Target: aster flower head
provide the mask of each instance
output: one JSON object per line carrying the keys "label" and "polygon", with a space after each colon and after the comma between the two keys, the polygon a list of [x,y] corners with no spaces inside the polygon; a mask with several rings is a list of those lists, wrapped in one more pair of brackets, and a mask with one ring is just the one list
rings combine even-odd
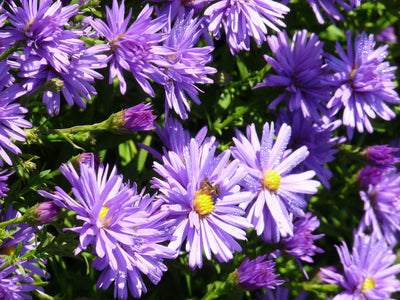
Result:
{"label": "aster flower head", "polygon": [[14,78],[8,73],[9,69],[5,60],[0,62],[0,119],[0,166],[3,166],[5,161],[8,165],[12,165],[12,161],[6,149],[14,154],[20,154],[21,150],[10,139],[21,142],[25,141],[26,134],[23,130],[23,128],[29,128],[33,125],[28,121],[24,119],[25,115],[28,111],[26,108],[22,107],[17,103],[12,103],[15,99],[25,94],[27,92],[18,84],[13,84]]}
{"label": "aster flower head", "polygon": [[354,238],[354,244],[351,253],[345,242],[340,246],[336,246],[343,268],[343,273],[337,273],[328,268],[321,268],[322,278],[326,283],[335,284],[345,289],[332,299],[350,300],[357,299],[363,300],[372,299],[388,299],[392,293],[400,290],[400,281],[396,278],[396,274],[400,273],[400,264],[394,265],[396,257],[391,247],[389,247],[385,240],[380,239],[375,235],[356,234]]}
{"label": "aster flower head", "polygon": [[304,261],[309,263],[313,263],[313,256],[317,253],[322,253],[325,251],[314,244],[314,241],[323,237],[325,235],[323,234],[314,235],[311,233],[319,227],[320,223],[316,216],[312,215],[309,211],[303,218],[297,219],[294,223],[293,236],[283,237],[281,243],[284,251],[288,254],[294,257],[302,269],[305,276],[309,279],[308,275],[302,265],[300,261]]}
{"label": "aster flower head", "polygon": [[61,170],[72,186],[72,192],[76,200],[59,187],[56,187],[56,191],[52,194],[45,191],[38,191],[42,196],[52,199],[58,206],[77,212],[77,219],[83,221],[82,225],[66,229],[79,233],[80,237],[80,242],[76,250],[75,255],[91,246],[98,257],[93,264],[96,269],[104,271],[98,282],[98,287],[107,288],[114,280],[116,284],[115,295],[120,299],[126,299],[128,286],[134,296],[139,297],[146,289],[141,274],[145,274],[153,283],[157,283],[166,267],[161,260],[167,257],[172,258],[175,253],[166,247],[158,244],[168,239],[169,235],[163,224],[157,224],[165,219],[165,215],[157,214],[152,215],[152,211],[143,206],[147,205],[152,208],[150,196],[137,193],[136,188],[124,183],[122,175],[118,175],[115,166],[110,172],[108,165],[100,164],[96,169],[93,158],[86,163],[80,163],[79,172],[76,171],[71,163],[62,166]]}
{"label": "aster flower head", "polygon": [[389,42],[395,44],[397,44],[397,37],[394,26],[392,25],[390,25],[382,30],[381,32],[376,35],[375,40],[379,42],[385,42],[383,43]]}
{"label": "aster flower head", "polygon": [[202,19],[196,18],[193,19],[193,11],[186,16],[177,17],[174,22],[173,26],[164,33],[168,36],[163,42],[163,46],[153,46],[153,50],[160,55],[160,59],[155,61],[167,77],[163,83],[165,90],[166,100],[165,107],[166,115],[169,116],[169,110],[172,109],[183,119],[188,119],[187,111],[190,111],[189,99],[193,100],[196,104],[200,104],[200,100],[198,97],[199,88],[195,84],[200,84],[213,83],[213,80],[206,76],[218,72],[215,68],[205,66],[212,61],[211,53],[214,48],[210,46],[200,47],[195,47],[201,35],[204,31],[202,24]]}
{"label": "aster flower head", "polygon": [[309,153],[305,145],[292,152],[287,146],[291,136],[291,127],[286,124],[282,124],[275,141],[274,136],[275,132],[273,123],[265,123],[260,144],[254,124],[247,126],[247,136],[237,130],[234,140],[235,146],[231,148],[233,157],[239,160],[248,174],[240,184],[252,193],[252,200],[243,205],[247,211],[247,218],[253,225],[258,235],[263,234],[263,240],[278,242],[281,237],[293,236],[293,225],[290,213],[298,217],[304,216],[304,208],[308,205],[303,195],[316,193],[320,183],[312,179],[315,175],[315,171],[307,171],[300,173],[293,173],[294,169],[305,160]]}
{"label": "aster flower head", "polygon": [[274,109],[281,101],[286,101],[289,112],[300,110],[305,118],[311,118],[317,123],[321,118],[320,113],[325,111],[325,106],[330,96],[330,88],[326,83],[327,69],[323,62],[323,43],[318,40],[318,36],[311,32],[309,39],[307,30],[295,31],[291,44],[286,31],[280,32],[275,36],[268,36],[267,40],[270,47],[276,58],[266,55],[264,56],[266,60],[277,73],[277,75],[271,74],[267,75],[261,84],[257,85],[256,88],[266,86],[280,86],[285,88],[285,92],[272,101],[268,108]]}
{"label": "aster flower head", "polygon": [[323,253],[324,251],[320,248],[314,245],[314,241],[323,237],[323,234],[312,235],[312,232],[318,228],[320,224],[319,220],[312,213],[308,212],[303,218],[297,219],[294,223],[294,235],[288,237],[282,238],[282,243],[286,253],[290,254],[298,259],[305,261],[309,263],[313,263],[312,257],[317,253]]}
{"label": "aster flower head", "polygon": [[10,46],[17,42],[22,42],[23,54],[18,58],[25,61],[32,55],[41,57],[58,72],[65,71],[69,60],[69,56],[74,54],[72,45],[76,43],[83,43],[77,39],[79,36],[78,31],[67,30],[63,27],[68,24],[69,19],[78,14],[78,4],[63,7],[61,1],[41,0],[23,0],[19,1],[7,1],[8,5],[3,5],[1,11],[6,15],[10,25],[5,27],[4,30],[0,30],[0,35],[1,43]]}
{"label": "aster flower head", "polygon": [[366,158],[369,164],[373,166],[385,168],[390,167],[399,162],[400,162],[400,158],[397,157],[392,154],[393,152],[397,152],[400,150],[399,148],[391,147],[387,146],[389,145],[375,145],[368,147],[365,152]]}
{"label": "aster flower head", "polygon": [[32,277],[33,274],[26,272],[24,276],[15,265],[6,266],[7,262],[2,260],[0,263],[0,299],[11,299],[16,300],[33,299],[28,293],[35,290],[44,290],[40,287],[34,285],[35,281]]}
{"label": "aster flower head", "polygon": [[[16,262],[8,266],[8,257],[14,256],[19,258],[35,248],[35,234],[36,228],[25,224],[19,224],[17,225],[10,225],[5,227],[5,230],[12,233],[12,237],[8,237],[2,240],[2,244],[0,246],[0,254],[3,255],[0,259],[0,295],[0,299],[31,299],[31,297],[24,293],[35,290],[42,290],[44,289],[33,284],[37,283],[33,278],[34,274],[44,278],[46,277],[45,272],[37,266],[38,261],[34,259],[27,260],[21,259],[16,260]],[[22,215],[10,205],[10,206],[6,208],[0,205],[0,221],[3,222],[16,218],[20,218]],[[20,272],[20,268],[25,270],[24,274]]]}
{"label": "aster flower head", "polygon": [[103,79],[103,76],[94,70],[106,67],[106,55],[99,54],[104,50],[101,45],[87,48],[82,45],[75,48],[74,55],[69,57],[69,63],[65,70],[58,72],[47,64],[46,60],[37,56],[31,56],[28,63],[21,63],[19,76],[25,78],[24,87],[32,93],[40,88],[44,90],[43,95],[43,102],[46,106],[48,114],[58,114],[61,106],[61,94],[69,106],[77,105],[81,108],[85,109],[86,105],[85,101],[91,101],[92,96],[98,94],[93,86],[95,79]]}
{"label": "aster flower head", "polygon": [[351,32],[347,31],[346,35],[347,41],[347,54],[343,49],[338,42],[336,48],[340,58],[337,58],[331,55],[327,54],[327,63],[332,71],[335,72],[331,77],[331,84],[337,89],[327,105],[328,109],[331,109],[331,116],[336,115],[343,107],[343,125],[347,127],[347,132],[350,139],[356,127],[361,134],[366,129],[369,133],[373,133],[373,128],[370,122],[369,118],[374,119],[377,115],[381,118],[387,121],[395,117],[395,113],[387,106],[386,102],[394,104],[398,104],[400,100],[396,91],[394,82],[395,76],[394,72],[397,68],[389,65],[389,62],[384,61],[388,54],[387,50],[388,45],[381,46],[375,49],[374,35],[367,35],[364,31],[360,35],[356,34],[353,45],[352,41]]}
{"label": "aster flower head", "polygon": [[375,185],[370,184],[367,191],[360,191],[360,196],[364,203],[364,215],[360,223],[359,230],[362,231],[369,227],[371,231],[375,233],[378,238],[385,238],[393,246],[397,241],[396,235],[400,230],[400,174],[394,171],[383,174],[381,181]]}
{"label": "aster flower head", "polygon": [[357,178],[361,188],[367,190],[371,184],[374,185],[378,184],[390,170],[384,169],[384,168],[367,165],[358,173]]}
{"label": "aster flower head", "polygon": [[300,170],[314,170],[318,178],[325,187],[330,188],[329,180],[332,178],[333,174],[325,165],[330,162],[334,161],[335,157],[333,156],[340,150],[333,147],[344,142],[346,138],[334,136],[334,132],[341,124],[340,120],[331,121],[328,117],[325,116],[321,117],[318,123],[313,122],[310,118],[305,118],[300,111],[291,112],[280,109],[277,121],[277,130],[285,123],[290,125],[292,129],[291,137],[288,146],[290,148],[301,146],[307,146],[309,153],[308,157],[295,169]]}
{"label": "aster flower head", "polygon": [[258,256],[255,260],[251,260],[247,257],[238,268],[236,272],[237,276],[237,283],[245,289],[250,291],[252,290],[264,288],[273,289],[277,286],[283,284],[284,280],[278,280],[279,274],[275,274],[275,262],[271,260],[266,260],[267,254],[262,256]]}
{"label": "aster flower head", "polygon": [[150,62],[157,56],[152,52],[152,47],[159,44],[164,37],[159,32],[165,25],[166,20],[165,16],[154,19],[151,18],[154,10],[152,6],[146,5],[142,10],[133,23],[129,25],[132,14],[132,8],[125,19],[124,0],[119,7],[117,0],[113,0],[112,8],[106,7],[106,13],[107,23],[99,19],[90,20],[91,26],[95,29],[97,33],[104,37],[108,42],[107,47],[111,53],[108,57],[110,64],[110,68],[109,83],[111,84],[114,78],[118,78],[120,86],[121,93],[125,94],[127,88],[125,79],[123,74],[123,70],[129,70],[143,90],[148,94],[154,97],[154,92],[148,80],[151,79],[159,83],[163,81],[163,74]]}
{"label": "aster flower head", "polygon": [[167,203],[166,208],[169,212],[169,218],[176,220],[176,226],[172,235],[173,239],[169,245],[170,249],[179,250],[185,243],[185,249],[189,254],[189,266],[193,269],[197,267],[201,268],[203,263],[203,253],[209,261],[213,253],[219,262],[226,262],[233,258],[233,251],[241,251],[241,247],[236,240],[246,240],[246,234],[244,230],[251,226],[243,216],[244,212],[238,205],[249,200],[249,192],[242,192],[238,184],[244,175],[237,160],[230,161],[230,151],[225,151],[219,155],[215,155],[216,147],[215,136],[199,144],[195,139],[191,139],[187,149],[183,154],[183,158],[171,151],[164,156],[162,164],[155,162],[154,169],[162,178],[153,178],[152,186],[160,191],[159,197]]}
{"label": "aster flower head", "polygon": [[232,54],[233,55],[243,50],[250,51],[250,37],[252,37],[259,46],[265,41],[268,31],[268,27],[278,32],[280,27],[285,27],[285,23],[281,19],[289,12],[289,8],[285,5],[276,1],[268,0],[253,0],[243,1],[217,0],[205,10],[204,15],[210,18],[208,28],[211,33],[219,39],[221,26],[223,27],[226,34],[226,39]]}

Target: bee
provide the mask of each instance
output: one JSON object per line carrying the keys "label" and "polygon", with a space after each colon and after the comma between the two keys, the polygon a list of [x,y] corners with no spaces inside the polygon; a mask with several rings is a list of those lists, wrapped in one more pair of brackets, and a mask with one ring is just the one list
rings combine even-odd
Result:
{"label": "bee", "polygon": [[220,188],[219,184],[214,185],[213,182],[210,182],[208,177],[206,177],[201,181],[200,186],[200,191],[211,196],[214,203],[215,203],[216,199],[220,196]]}

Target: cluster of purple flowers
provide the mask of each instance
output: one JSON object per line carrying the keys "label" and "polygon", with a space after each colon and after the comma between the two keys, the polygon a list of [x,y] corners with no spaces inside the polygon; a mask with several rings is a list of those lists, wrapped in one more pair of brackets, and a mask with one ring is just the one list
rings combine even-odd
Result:
{"label": "cluster of purple flowers", "polygon": [[[60,114],[62,99],[83,109],[96,93],[95,82],[104,78],[98,70],[108,67],[109,85],[117,82],[121,95],[128,93],[127,74],[131,73],[142,90],[151,97],[157,97],[156,85],[164,90],[165,100],[164,126],[156,127],[151,103],[139,104],[109,117],[110,130],[130,132],[155,129],[163,144],[162,151],[141,145],[159,160],[152,164],[156,175],[149,184],[158,191],[152,197],[126,181],[116,168],[100,163],[93,154],[80,157],[78,165],[68,162],[59,169],[72,188],[67,191],[58,185],[53,192],[41,190],[37,193],[51,200],[27,209],[23,221],[29,224],[5,226],[6,231],[13,231],[12,238],[4,238],[0,246],[0,299],[29,299],[28,292],[43,289],[36,286],[37,277],[46,278],[46,274],[38,265],[46,261],[20,259],[16,264],[7,265],[9,259],[23,256],[33,249],[35,226],[51,222],[62,209],[72,211],[78,225],[64,229],[80,234],[75,254],[90,250],[95,256],[92,267],[101,272],[96,288],[107,289],[114,283],[114,298],[140,297],[147,292],[144,276],[157,285],[167,268],[164,259],[173,259],[186,251],[190,269],[202,268],[204,259],[227,263],[241,250],[251,230],[265,242],[280,247],[274,253],[260,255],[254,261],[247,257],[235,272],[237,285],[246,290],[269,288],[263,299],[287,299],[287,290],[278,288],[275,294],[270,290],[286,282],[276,274],[274,258],[282,254],[291,255],[309,278],[300,262],[313,263],[313,255],[325,252],[314,243],[324,234],[311,234],[321,225],[317,217],[307,210],[308,202],[322,184],[329,189],[333,174],[327,166],[339,150],[334,148],[346,140],[333,134],[342,125],[346,127],[348,140],[352,139],[355,129],[360,133],[374,131],[370,120],[378,117],[388,122],[397,115],[387,104],[400,104],[400,99],[395,89],[395,68],[385,60],[388,56],[388,45],[376,47],[373,34],[346,32],[347,47],[336,44],[337,57],[324,51],[318,36],[304,29],[295,32],[290,40],[283,17],[290,12],[288,1],[258,0],[204,0],[192,1],[170,0],[160,8],[146,3],[132,23],[132,9],[126,10],[124,1],[113,0],[111,7],[105,6],[105,19],[84,15],[81,4],[64,5],[61,0],[9,0],[0,6],[0,166],[14,166],[13,156],[22,153],[16,143],[25,141],[27,135],[24,129],[34,126],[24,117],[29,111],[18,102],[25,97],[40,93],[47,113],[53,116]],[[368,165],[358,175],[365,212],[355,236],[351,254],[345,242],[337,249],[344,268],[343,272],[329,268],[321,268],[320,277],[324,282],[340,286],[345,290],[334,299],[383,299],[400,290],[400,282],[395,277],[400,271],[393,249],[400,235],[400,175],[395,165],[400,161],[393,153],[399,149],[385,146],[373,146],[364,152]],[[207,127],[203,127],[194,138],[172,114],[188,120],[192,102],[201,104],[199,85],[212,84],[217,69],[212,66],[213,37],[219,40],[224,35],[232,56],[242,51],[250,51],[252,40],[259,46],[267,42],[270,52],[263,57],[273,70],[254,88],[277,87],[284,91],[267,106],[278,114],[276,122],[264,122],[260,138],[256,122],[247,126],[245,134],[238,129],[229,144],[221,149],[216,136],[207,137]],[[345,20],[342,13],[360,6],[361,0],[308,0],[318,22],[324,23],[321,7],[331,21]],[[9,190],[7,180],[14,171],[0,170],[0,197],[5,198]],[[20,218],[20,214],[10,206],[0,214],[2,222]]]}

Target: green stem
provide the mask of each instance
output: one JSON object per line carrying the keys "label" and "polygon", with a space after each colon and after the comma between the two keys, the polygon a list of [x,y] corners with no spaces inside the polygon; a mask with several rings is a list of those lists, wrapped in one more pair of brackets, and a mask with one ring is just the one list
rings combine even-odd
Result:
{"label": "green stem", "polygon": [[44,132],[44,133],[48,134],[55,133],[63,133],[72,134],[86,131],[87,132],[99,131],[103,130],[107,130],[108,128],[107,120],[102,122],[89,125],[82,125],[74,126],[69,128],[57,129],[51,129]]}
{"label": "green stem", "polygon": [[18,224],[25,223],[25,217],[23,216],[21,217],[12,219],[7,221],[1,222],[0,223],[0,228],[3,228],[7,226]]}
{"label": "green stem", "polygon": [[13,53],[20,47],[20,44],[21,43],[17,42],[15,43],[9,48],[2,53],[1,53],[0,57],[0,61],[1,61],[7,58]]}
{"label": "green stem", "polygon": [[225,294],[225,290],[226,282],[224,282],[211,292],[207,293],[202,299],[203,300],[211,300],[216,299]]}

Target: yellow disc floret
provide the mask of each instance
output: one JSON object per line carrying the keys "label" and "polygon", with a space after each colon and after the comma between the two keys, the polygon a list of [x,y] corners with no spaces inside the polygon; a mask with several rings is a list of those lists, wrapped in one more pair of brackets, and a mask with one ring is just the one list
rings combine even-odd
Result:
{"label": "yellow disc floret", "polygon": [[112,218],[112,217],[105,221],[105,218],[109,210],[109,207],[103,206],[100,211],[98,216],[98,220],[104,224],[105,225],[109,224],[108,223]]}
{"label": "yellow disc floret", "polygon": [[213,202],[213,200],[212,195],[201,190],[195,193],[194,200],[194,208],[197,213],[202,216],[206,215],[212,212],[215,206]]}
{"label": "yellow disc floret", "polygon": [[365,280],[363,284],[362,289],[363,290],[374,289],[375,287],[375,279],[372,279],[368,278],[366,279]]}
{"label": "yellow disc floret", "polygon": [[263,187],[267,189],[272,192],[276,192],[279,188],[281,180],[281,177],[279,173],[275,170],[265,170],[263,174],[263,182],[262,180]]}
{"label": "yellow disc floret", "polygon": [[0,250],[0,253],[5,255],[12,256],[13,256],[16,250],[16,247],[14,246],[10,246],[8,247],[7,247],[3,249]]}

